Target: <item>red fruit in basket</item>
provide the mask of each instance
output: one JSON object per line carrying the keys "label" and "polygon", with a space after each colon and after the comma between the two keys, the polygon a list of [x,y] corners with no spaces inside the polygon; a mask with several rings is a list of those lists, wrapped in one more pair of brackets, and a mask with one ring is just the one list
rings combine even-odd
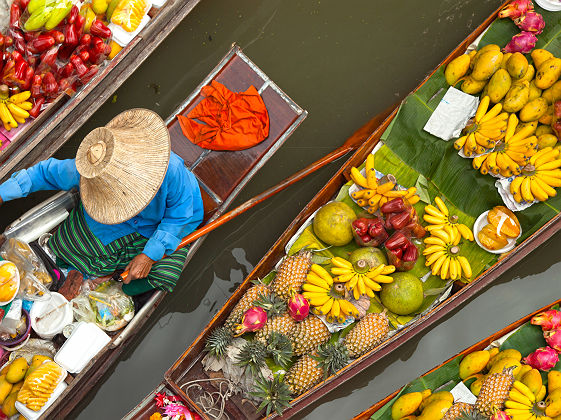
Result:
{"label": "red fruit in basket", "polygon": [[48,35],[53,37],[55,41],[56,44],[60,44],[64,43],[65,39],[64,35],[61,31],[55,30],[51,30],[46,32],[45,31],[44,35]]}
{"label": "red fruit in basket", "polygon": [[88,70],[88,69],[82,60],[78,55],[73,54],[70,58],[70,61],[76,70],[79,76],[81,76],[85,74]]}
{"label": "red fruit in basket", "polygon": [[303,295],[296,292],[288,301],[288,311],[291,317],[296,321],[302,321],[308,316],[310,308],[309,302],[305,299]]}
{"label": "red fruit in basket", "polygon": [[418,258],[418,250],[416,246],[412,243],[409,243],[406,247],[402,257],[403,261],[408,262],[416,262]]}
{"label": "red fruit in basket", "polygon": [[558,353],[561,353],[561,326],[560,328],[548,330],[543,333],[546,343]]}
{"label": "red fruit in basket", "polygon": [[357,218],[359,219],[355,219],[352,223],[352,225],[356,233],[360,235],[364,235],[367,232],[368,228],[368,219],[362,218]]}
{"label": "red fruit in basket", "polygon": [[57,45],[42,53],[40,57],[40,67],[43,69],[49,70],[50,68],[54,68],[57,59],[58,53],[60,46]]}
{"label": "red fruit in basket", "polygon": [[35,73],[33,67],[29,66],[26,71],[25,77],[23,82],[21,86],[21,90],[29,90]]}
{"label": "red fruit in basket", "polygon": [[28,48],[31,53],[37,53],[42,52],[49,49],[55,45],[55,39],[51,36],[42,34],[37,37],[28,43]]}
{"label": "red fruit in basket", "polygon": [[21,8],[22,11],[26,9],[30,1],[31,0],[19,0],[19,4]]}
{"label": "red fruit in basket", "polygon": [[529,355],[523,359],[523,363],[527,364],[536,369],[544,371],[548,371],[556,365],[559,360],[558,353],[551,347],[548,346],[539,348]]}
{"label": "red fruit in basket", "polygon": [[33,40],[38,37],[40,33],[38,32],[24,32],[23,35],[25,41],[28,42],[32,41]]}
{"label": "red fruit in basket", "polygon": [[91,65],[88,69],[84,74],[80,76],[80,81],[83,85],[84,84],[88,83],[97,73],[99,69],[100,68],[96,65]]}
{"label": "red fruit in basket", "polygon": [[41,75],[35,74],[32,80],[31,89],[30,87],[31,95],[32,97],[36,98],[42,95],[41,87],[42,83],[42,79]]}
{"label": "red fruit in basket", "polygon": [[10,11],[10,15],[9,26],[13,28],[19,28],[20,26],[21,10],[20,6],[15,1],[11,4]]}
{"label": "red fruit in basket", "polygon": [[540,325],[544,331],[554,329],[561,328],[561,311],[553,309],[538,314],[534,316],[531,320],[531,325]]}
{"label": "red fruit in basket", "polygon": [[80,45],[90,46],[92,42],[92,36],[89,34],[84,34],[80,39],[79,44],[80,42]]}
{"label": "red fruit in basket", "polygon": [[392,215],[391,220],[391,225],[394,230],[399,230],[403,228],[408,225],[411,221],[410,213],[408,210],[404,210],[406,211]]}
{"label": "red fruit in basket", "polygon": [[60,77],[65,78],[71,76],[74,71],[74,68],[72,64],[71,63],[67,63],[67,64],[61,67],[59,73]]}
{"label": "red fruit in basket", "polygon": [[65,38],[64,45],[70,46],[74,46],[78,44],[79,40],[78,34],[75,26],[71,24],[67,24],[64,29],[64,36]]}
{"label": "red fruit in basket", "polygon": [[395,250],[403,248],[406,245],[410,242],[404,234],[400,232],[395,232],[384,244],[387,249],[391,250]]}
{"label": "red fruit in basket", "polygon": [[77,6],[75,5],[73,5],[68,16],[68,23],[73,25],[79,15],[79,10]]}
{"label": "red fruit in basket", "polygon": [[10,36],[9,35],[5,35],[4,38],[4,47],[8,48],[12,46],[14,42],[13,38]]}
{"label": "red fruit in basket", "polygon": [[380,209],[381,212],[385,214],[402,212],[402,211],[406,210],[407,206],[402,198],[395,198],[385,203]]}
{"label": "red fruit in basket", "polygon": [[513,0],[501,9],[498,14],[499,18],[503,18],[510,17],[511,19],[515,19],[534,9],[534,4],[533,6],[532,0]]}
{"label": "red fruit in basket", "polygon": [[43,77],[42,88],[44,92],[47,96],[54,96],[58,91],[58,84],[54,76],[51,72],[47,72]]}
{"label": "red fruit in basket", "polygon": [[534,33],[526,31],[525,31],[513,36],[510,42],[504,47],[503,51],[507,53],[512,53],[519,52],[525,54],[531,52],[535,46],[537,41],[537,38]]}
{"label": "red fruit in basket", "polygon": [[15,64],[14,73],[14,78],[22,82],[25,77],[26,72],[28,68],[28,64],[27,63],[24,59],[19,59],[21,60],[16,60]]}
{"label": "red fruit in basket", "polygon": [[247,310],[243,316],[242,320],[240,324],[236,325],[235,330],[235,335],[239,336],[246,332],[253,332],[259,330],[265,326],[267,319],[267,313],[263,308],[254,306]]}
{"label": "red fruit in basket", "polygon": [[37,117],[41,111],[41,109],[42,105],[46,102],[44,97],[37,97],[39,98],[35,98],[35,102],[33,108],[29,111],[28,111],[30,115],[34,118],[38,118]]}
{"label": "red fruit in basket", "polygon": [[527,13],[514,20],[515,24],[523,31],[532,32],[536,34],[541,34],[545,26],[545,22],[542,15],[533,11],[528,11]]}
{"label": "red fruit in basket", "polygon": [[101,20],[97,19],[95,19],[92,23],[90,29],[90,34],[105,39],[111,37],[111,31]]}

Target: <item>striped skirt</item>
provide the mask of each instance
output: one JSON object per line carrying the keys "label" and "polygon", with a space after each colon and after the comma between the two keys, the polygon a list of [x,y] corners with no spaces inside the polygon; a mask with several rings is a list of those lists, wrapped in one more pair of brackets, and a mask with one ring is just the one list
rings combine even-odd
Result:
{"label": "striped skirt", "polygon": [[[105,246],[90,230],[84,218],[83,207],[81,202],[72,212],[51,238],[48,244],[51,250],[56,254],[59,265],[73,268],[90,277],[100,277],[112,274],[117,270],[124,270],[131,260],[143,251],[148,239],[135,232],[122,237]],[[134,280],[127,284],[123,284],[123,290],[130,295],[135,295],[153,289],[159,289],[171,292],[174,288],[184,267],[189,248],[187,246],[156,262],[146,278]]]}

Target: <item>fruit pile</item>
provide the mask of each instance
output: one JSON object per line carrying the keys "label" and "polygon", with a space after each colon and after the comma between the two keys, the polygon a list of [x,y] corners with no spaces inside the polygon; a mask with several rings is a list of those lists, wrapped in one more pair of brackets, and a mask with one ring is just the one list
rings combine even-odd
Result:
{"label": "fruit pile", "polygon": [[536,35],[540,35],[545,27],[545,22],[542,15],[534,11],[534,6],[531,0],[514,0],[502,8],[498,14],[499,18],[511,18],[521,31],[519,34],[513,36],[510,42],[505,46],[504,50],[511,53],[515,52],[528,53],[533,49],[537,41]]}
{"label": "fruit pile", "polygon": [[477,234],[479,242],[486,250],[499,250],[507,246],[509,239],[515,239],[520,235],[521,231],[520,223],[514,213],[504,206],[496,206],[488,212],[486,217],[488,224],[483,227]]}

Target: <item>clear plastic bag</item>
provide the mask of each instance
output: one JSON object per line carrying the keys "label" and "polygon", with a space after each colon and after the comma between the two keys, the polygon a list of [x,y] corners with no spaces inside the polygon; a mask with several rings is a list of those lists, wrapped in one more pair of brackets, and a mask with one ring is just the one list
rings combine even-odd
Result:
{"label": "clear plastic bag", "polygon": [[88,291],[88,287],[83,287],[82,293],[77,297],[72,300],[75,317],[77,321],[93,322],[105,331],[115,331],[124,327],[134,316],[134,303],[131,297],[125,294],[122,290],[121,284],[112,280],[109,280],[97,286],[94,290]]}
{"label": "clear plastic bag", "polygon": [[16,297],[27,300],[47,300],[51,297],[48,288],[52,283],[52,279],[43,263],[27,243],[15,238],[10,238],[4,243],[0,249],[0,253],[3,258],[12,262],[17,266],[20,277],[20,287]]}

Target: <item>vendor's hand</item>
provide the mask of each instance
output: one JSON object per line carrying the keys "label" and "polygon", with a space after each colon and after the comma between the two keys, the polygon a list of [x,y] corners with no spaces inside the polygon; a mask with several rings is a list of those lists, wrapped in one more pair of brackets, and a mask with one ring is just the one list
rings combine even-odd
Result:
{"label": "vendor's hand", "polygon": [[151,259],[145,254],[142,253],[133,258],[133,259],[127,266],[124,270],[129,272],[128,277],[122,281],[127,285],[131,281],[137,279],[141,279],[147,277],[155,261]]}

